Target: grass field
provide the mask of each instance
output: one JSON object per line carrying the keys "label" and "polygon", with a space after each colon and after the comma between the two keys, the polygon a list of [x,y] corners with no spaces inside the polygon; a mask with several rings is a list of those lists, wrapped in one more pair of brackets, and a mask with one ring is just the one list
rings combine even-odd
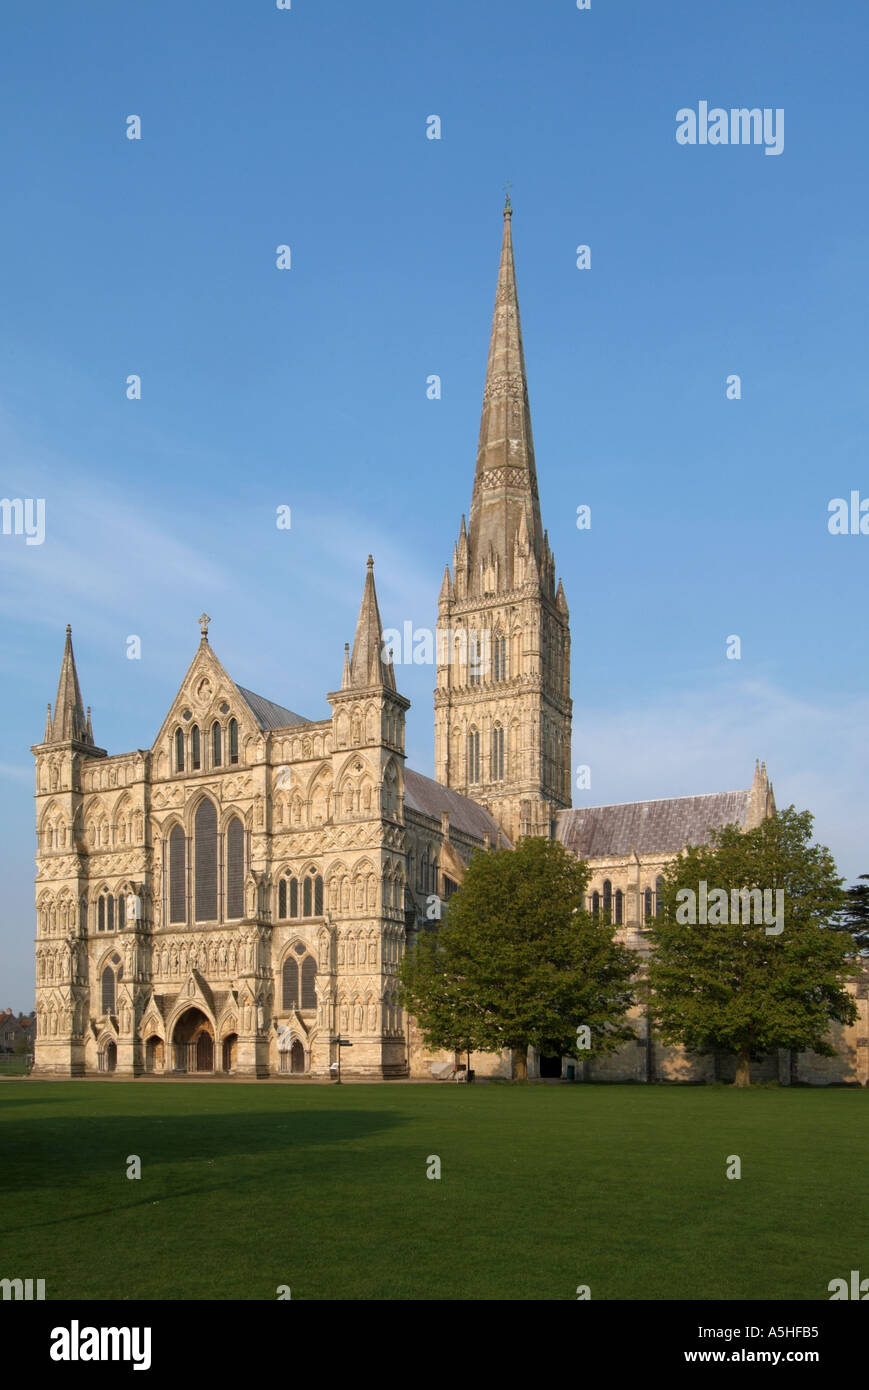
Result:
{"label": "grass field", "polygon": [[[93,1082],[54,1083],[0,1080],[0,1277],[45,1278],[48,1299],[275,1299],[278,1285],[289,1285],[292,1299],[575,1299],[578,1284],[589,1285],[592,1299],[829,1299],[827,1284],[867,1262],[866,1154],[869,1149],[869,1095],[866,1091],[595,1086],[325,1086]],[[728,1155],[741,1158],[741,1180],[725,1178]],[[126,1177],[128,1155],[141,1157],[141,1180]],[[441,1160],[440,1180],[425,1176],[431,1154]]]}

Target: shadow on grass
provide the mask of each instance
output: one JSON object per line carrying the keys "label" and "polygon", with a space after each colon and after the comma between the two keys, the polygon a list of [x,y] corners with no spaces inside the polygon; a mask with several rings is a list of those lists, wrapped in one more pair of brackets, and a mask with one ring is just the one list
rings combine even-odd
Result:
{"label": "shadow on grass", "polygon": [[[397,1113],[364,1109],[351,1111],[267,1112],[166,1116],[59,1117],[20,1124],[13,1119],[3,1126],[2,1182],[8,1218],[20,1215],[22,1202],[40,1193],[48,1197],[62,1187],[109,1190],[121,1183],[125,1198],[111,1205],[18,1224],[0,1224],[0,1235],[60,1225],[211,1192],[237,1191],[245,1185],[259,1187],[269,1175],[286,1180],[288,1163],[294,1178],[303,1184],[333,1168],[346,1167],[348,1157],[382,1165],[383,1153],[356,1154],[355,1145],[406,1122]],[[160,1188],[151,1187],[147,1198],[133,1200],[126,1173],[127,1155],[138,1155],[152,1182],[158,1179]],[[201,1165],[201,1182],[165,1189],[170,1168],[193,1162]],[[220,1181],[208,1183],[210,1166],[234,1159],[248,1168]]]}

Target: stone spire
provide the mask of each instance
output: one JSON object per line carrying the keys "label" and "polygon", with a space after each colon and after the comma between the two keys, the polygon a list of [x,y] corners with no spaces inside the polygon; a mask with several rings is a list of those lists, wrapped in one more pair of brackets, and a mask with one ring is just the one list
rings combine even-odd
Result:
{"label": "stone spire", "polygon": [[56,742],[72,740],[93,746],[93,737],[89,730],[89,716],[86,720],[71,641],[71,627],[67,624],[65,644],[51,730],[51,741]]}
{"label": "stone spire", "polygon": [[391,661],[384,661],[382,654],[382,627],[376,593],[373,570],[374,562],[370,554],[367,563],[367,572],[349,667],[349,684],[341,687],[360,689],[383,685],[392,690],[396,690],[394,672]]}
{"label": "stone spire", "polygon": [[[504,213],[504,229],[484,393],[473,493],[469,520],[468,591],[471,595],[489,589],[496,574],[498,590],[513,589],[517,544],[534,564],[527,569],[529,579],[536,569],[544,578],[544,546],[512,242],[512,209],[508,195]],[[526,578],[524,570],[514,578],[521,583]]]}

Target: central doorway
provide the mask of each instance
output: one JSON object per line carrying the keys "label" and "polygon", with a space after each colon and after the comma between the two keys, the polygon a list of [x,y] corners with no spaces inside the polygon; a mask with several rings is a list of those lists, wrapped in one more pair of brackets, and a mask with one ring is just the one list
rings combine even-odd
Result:
{"label": "central doorway", "polygon": [[177,1021],[173,1035],[173,1069],[177,1072],[195,1073],[214,1072],[214,1035],[211,1023],[200,1009],[194,1007],[185,1011]]}
{"label": "central doorway", "polygon": [[562,1074],[562,1066],[560,1057],[553,1057],[541,1056],[539,1059],[539,1073],[541,1078],[560,1078]]}

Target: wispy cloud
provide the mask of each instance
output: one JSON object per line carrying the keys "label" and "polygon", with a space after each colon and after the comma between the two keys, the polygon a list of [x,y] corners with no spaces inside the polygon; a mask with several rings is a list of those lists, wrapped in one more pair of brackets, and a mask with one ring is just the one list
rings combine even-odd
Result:
{"label": "wispy cloud", "polygon": [[869,777],[869,698],[817,704],[767,682],[748,680],[689,691],[645,703],[623,700],[614,708],[578,708],[574,718],[573,762],[591,767],[591,789],[573,794],[577,806],[661,798],[749,787],[756,757],[765,760],[779,806],[791,804],[814,813],[816,837],[831,848],[842,871],[848,878],[869,870],[869,846],[866,834],[865,788]]}

